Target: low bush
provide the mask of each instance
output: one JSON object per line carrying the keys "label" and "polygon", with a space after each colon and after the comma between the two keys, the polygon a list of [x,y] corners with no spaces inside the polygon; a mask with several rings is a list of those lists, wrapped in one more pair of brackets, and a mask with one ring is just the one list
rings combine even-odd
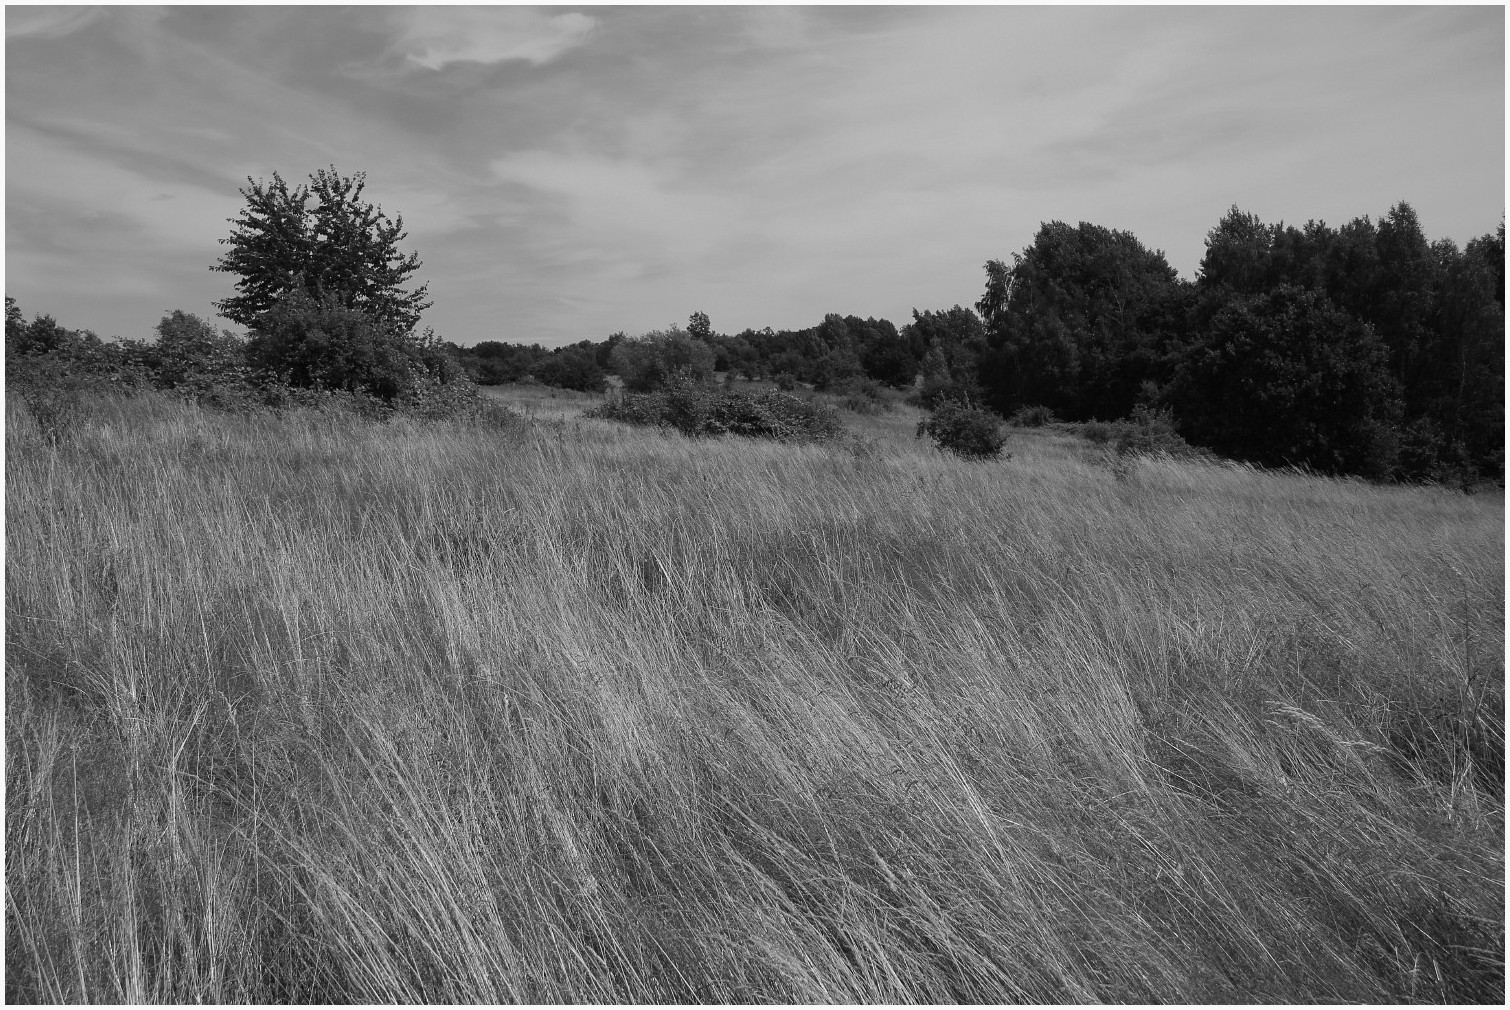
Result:
{"label": "low bush", "polygon": [[1119,456],[1125,457],[1154,455],[1164,453],[1178,458],[1213,457],[1209,451],[1189,444],[1176,430],[1171,411],[1167,408],[1160,410],[1141,405],[1136,407],[1128,418],[1112,422],[1093,420],[1079,425],[1079,434],[1094,444],[1107,446]]}
{"label": "low bush", "polygon": [[843,428],[834,409],[777,391],[752,394],[702,385],[685,378],[675,378],[658,391],[647,393],[626,392],[589,411],[586,416],[645,426],[668,427],[692,437],[728,434],[785,441],[822,441],[840,434]]}
{"label": "low bush", "polygon": [[932,411],[937,409],[944,401],[952,401],[958,403],[975,403],[982,399],[982,391],[977,383],[971,380],[961,380],[950,378],[946,375],[935,374],[924,378],[916,391],[907,398],[906,402],[922,409]]}
{"label": "low bush", "polygon": [[1059,420],[1049,407],[1038,405],[1030,405],[1022,407],[1016,411],[1008,421],[1010,425],[1017,427],[1029,427],[1036,428],[1058,423]]}
{"label": "low bush", "polygon": [[872,415],[890,411],[893,403],[886,399],[878,382],[868,379],[860,379],[852,382],[839,391],[839,403],[845,409],[859,414]]}
{"label": "low bush", "polygon": [[999,418],[993,412],[973,406],[969,402],[946,399],[940,402],[929,417],[918,424],[917,437],[930,436],[938,448],[964,458],[982,460],[1000,458],[1006,440],[999,427]]}

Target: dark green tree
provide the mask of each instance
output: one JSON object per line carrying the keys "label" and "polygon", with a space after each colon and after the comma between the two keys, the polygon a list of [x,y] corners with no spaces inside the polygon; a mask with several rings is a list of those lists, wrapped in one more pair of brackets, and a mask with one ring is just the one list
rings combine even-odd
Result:
{"label": "dark green tree", "polygon": [[443,382],[456,377],[436,340],[399,332],[328,293],[318,298],[298,288],[277,301],[260,316],[246,347],[249,362],[294,386],[365,392],[390,401],[417,393],[427,376]]}
{"label": "dark green tree", "polygon": [[532,374],[537,381],[549,386],[586,392],[603,392],[606,388],[606,374],[599,364],[589,341],[585,347],[581,344],[557,349],[542,358],[532,369]]}
{"label": "dark green tree", "polygon": [[1042,225],[1031,246],[1013,257],[1013,266],[1004,272],[1000,260],[987,263],[987,293],[980,303],[991,321],[989,354],[983,356],[981,374],[992,404],[1004,414],[1030,404],[1042,404],[1068,420],[1125,417],[1146,380],[1160,381],[1166,349],[1183,327],[1184,286],[1161,252],[1146,249],[1133,235],[1082,222],[1076,227],[1057,220]]}
{"label": "dark green tree", "polygon": [[621,341],[614,347],[610,359],[613,370],[622,378],[625,388],[637,392],[646,392],[657,388],[675,376],[682,375],[697,383],[711,380],[715,358],[714,350],[705,342],[695,339],[685,330],[674,326],[664,331],[652,331],[639,337]]}
{"label": "dark green tree", "polygon": [[1401,416],[1398,386],[1389,372],[1389,351],[1370,326],[1338,308],[1323,293],[1283,285],[1265,294],[1234,296],[1212,314],[1200,343],[1186,350],[1169,395],[1187,438],[1223,454],[1265,465],[1304,464],[1323,471],[1386,478],[1394,471],[1397,429]]}
{"label": "dark green tree", "polygon": [[401,215],[390,220],[381,208],[364,201],[365,172],[345,178],[333,167],[311,174],[309,183],[291,189],[277,172],[267,184],[248,178],[248,188],[240,190],[247,203],[238,216],[229,220],[234,227],[230,237],[219,241],[228,248],[211,270],[238,275],[237,294],[216,304],[222,316],[252,329],[258,328],[265,314],[290,293],[300,290],[319,303],[329,298],[342,307],[364,314],[377,326],[405,335],[412,333],[427,302],[428,285],[406,291],[405,286],[421,264],[415,252],[404,256],[397,247],[407,237]]}
{"label": "dark green tree", "polygon": [[155,372],[157,384],[165,388],[174,388],[195,381],[229,378],[235,375],[246,363],[244,342],[228,331],[218,331],[212,324],[196,315],[179,310],[174,310],[162,318],[156,328],[159,337],[155,343],[139,347],[138,352],[144,363]]}

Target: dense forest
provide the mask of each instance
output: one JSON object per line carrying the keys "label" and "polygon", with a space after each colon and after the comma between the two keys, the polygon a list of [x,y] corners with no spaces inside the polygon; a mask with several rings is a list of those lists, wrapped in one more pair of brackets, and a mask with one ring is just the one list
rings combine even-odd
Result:
{"label": "dense forest", "polygon": [[[669,369],[843,392],[883,385],[916,390],[914,401],[930,409],[947,400],[987,407],[1001,415],[1079,422],[1154,415],[1166,417],[1191,444],[1246,462],[1387,480],[1429,481],[1464,486],[1502,482],[1504,473],[1504,224],[1460,248],[1451,239],[1428,240],[1411,205],[1401,202],[1376,222],[1364,216],[1337,228],[1312,220],[1302,227],[1266,223],[1234,206],[1210,232],[1195,280],[1186,280],[1132,234],[1087,223],[1045,222],[1025,250],[986,264],[984,294],[972,307],[918,311],[900,328],[889,320],[832,313],[805,330],[717,332],[706,314],[693,312],[688,324],[633,337],[620,333],[555,349],[489,340],[467,348],[414,329],[426,290],[397,294],[418,260],[394,256],[386,297],[405,312],[403,333],[390,340],[363,306],[337,304],[315,284],[280,301],[251,284],[219,306],[228,319],[259,323],[245,342],[181,311],[164,318],[158,342],[106,342],[42,316],[27,324],[7,299],[7,358],[65,358],[111,368],[133,364],[169,386],[232,373],[274,375],[296,387],[326,387],[373,393],[387,401],[441,389],[462,376],[482,385],[527,381],[585,391],[604,391],[615,373],[631,388],[649,388]],[[321,205],[359,219],[361,188],[331,172],[311,176]],[[287,188],[276,175],[273,185],[248,190],[250,222],[295,213]],[[245,230],[244,260],[227,259],[214,269],[256,273],[256,230]],[[401,221],[378,244],[393,247]],[[312,251],[310,269],[329,270]]]}

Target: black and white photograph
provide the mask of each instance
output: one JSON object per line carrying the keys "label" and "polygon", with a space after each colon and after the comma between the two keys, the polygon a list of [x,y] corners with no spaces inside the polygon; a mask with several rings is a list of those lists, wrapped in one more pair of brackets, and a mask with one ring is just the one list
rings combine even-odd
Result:
{"label": "black and white photograph", "polygon": [[941,1005],[1505,1003],[1505,434],[1506,8],[1497,6],[25,6],[5,6],[4,995],[8,1004]]}

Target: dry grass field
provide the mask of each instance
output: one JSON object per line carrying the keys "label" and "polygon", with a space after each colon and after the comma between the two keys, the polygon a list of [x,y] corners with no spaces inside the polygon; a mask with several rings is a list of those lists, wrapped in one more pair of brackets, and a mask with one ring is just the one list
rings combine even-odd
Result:
{"label": "dry grass field", "polygon": [[502,390],[534,420],[488,428],[311,414],[230,417],[161,397],[97,401],[51,436],[15,400],[6,405],[6,994],[9,1001],[748,1002],[1498,1002],[1504,998],[1504,501],[1480,496],[1153,458],[1114,468],[1070,433],[1014,431],[1005,461],[970,464],[913,439],[916,411],[843,416],[851,435],[819,445],[683,437],[579,418],[596,397]]}

